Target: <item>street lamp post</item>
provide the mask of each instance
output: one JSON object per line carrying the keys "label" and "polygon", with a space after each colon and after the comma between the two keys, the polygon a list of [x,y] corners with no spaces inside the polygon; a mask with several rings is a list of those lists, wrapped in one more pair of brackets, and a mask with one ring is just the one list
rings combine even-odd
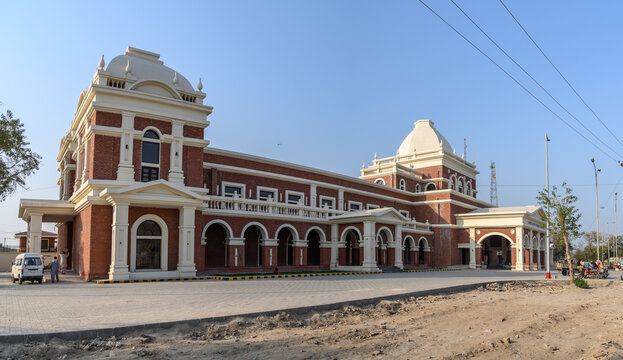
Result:
{"label": "street lamp post", "polygon": [[596,238],[597,242],[597,252],[598,260],[601,260],[600,253],[599,229],[599,210],[598,193],[598,189],[597,176],[601,169],[597,169],[595,164],[595,160],[596,159],[592,158],[590,160],[593,165],[594,169],[595,177],[596,201],[596,207],[597,229],[597,234]]}
{"label": "street lamp post", "polygon": [[548,143],[550,140],[546,134],[545,138],[546,142],[545,144],[546,150],[546,182],[547,200],[548,198],[547,205],[546,230],[546,279],[551,279],[550,268],[550,244],[549,221],[550,214],[549,205],[549,179],[548,156]]}
{"label": "street lamp post", "polygon": [[617,197],[618,193],[615,192],[615,206],[614,204],[615,210],[615,258],[617,259],[616,261],[618,262],[618,225],[617,206]]}

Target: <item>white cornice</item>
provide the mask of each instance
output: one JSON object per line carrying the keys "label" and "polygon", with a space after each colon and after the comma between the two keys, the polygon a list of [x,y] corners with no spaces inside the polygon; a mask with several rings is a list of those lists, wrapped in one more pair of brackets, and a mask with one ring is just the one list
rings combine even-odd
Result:
{"label": "white cornice", "polygon": [[[210,163],[204,162],[204,168],[216,168],[228,172],[245,174],[255,176],[282,180],[292,182],[311,185],[315,184],[324,188],[338,190],[342,190],[346,192],[403,204],[413,206],[434,204],[441,203],[450,203],[471,210],[477,209],[479,207],[456,200],[448,199],[437,200],[415,201],[405,200],[375,193],[346,187],[324,182],[274,173],[252,169],[214,163]],[[372,185],[393,191],[399,193],[405,193],[411,196],[416,196],[430,193],[447,194],[451,190],[440,190],[423,193],[412,193],[372,183],[354,178],[344,176],[341,178],[351,181],[363,182],[368,185]]]}

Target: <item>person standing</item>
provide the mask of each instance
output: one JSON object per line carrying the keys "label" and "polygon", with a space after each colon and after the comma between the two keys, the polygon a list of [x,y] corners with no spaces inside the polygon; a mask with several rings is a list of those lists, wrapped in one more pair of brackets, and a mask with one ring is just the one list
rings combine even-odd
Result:
{"label": "person standing", "polygon": [[62,251],[60,255],[60,265],[61,273],[64,274],[65,274],[67,267],[67,260],[68,254],[65,252],[67,251]]}
{"label": "person standing", "polygon": [[51,282],[54,283],[56,278],[56,282],[60,282],[59,277],[59,268],[60,266],[59,261],[58,261],[56,256],[54,256],[54,260],[50,263],[51,279]]}

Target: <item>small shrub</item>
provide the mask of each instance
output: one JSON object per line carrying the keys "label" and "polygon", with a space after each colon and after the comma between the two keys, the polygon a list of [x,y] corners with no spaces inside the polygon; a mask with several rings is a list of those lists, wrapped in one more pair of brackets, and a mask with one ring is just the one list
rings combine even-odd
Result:
{"label": "small shrub", "polygon": [[578,277],[574,278],[574,284],[578,287],[584,289],[588,288],[589,287],[587,282],[584,279],[580,278],[576,278]]}

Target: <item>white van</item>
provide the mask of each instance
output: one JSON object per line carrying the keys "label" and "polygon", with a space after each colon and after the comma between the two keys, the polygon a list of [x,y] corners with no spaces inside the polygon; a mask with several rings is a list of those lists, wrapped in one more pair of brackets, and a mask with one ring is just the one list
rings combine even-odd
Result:
{"label": "white van", "polygon": [[43,259],[40,254],[30,253],[23,253],[16,256],[12,266],[11,277],[13,284],[18,280],[20,285],[25,281],[30,280],[33,284],[36,280],[40,285],[43,280]]}

